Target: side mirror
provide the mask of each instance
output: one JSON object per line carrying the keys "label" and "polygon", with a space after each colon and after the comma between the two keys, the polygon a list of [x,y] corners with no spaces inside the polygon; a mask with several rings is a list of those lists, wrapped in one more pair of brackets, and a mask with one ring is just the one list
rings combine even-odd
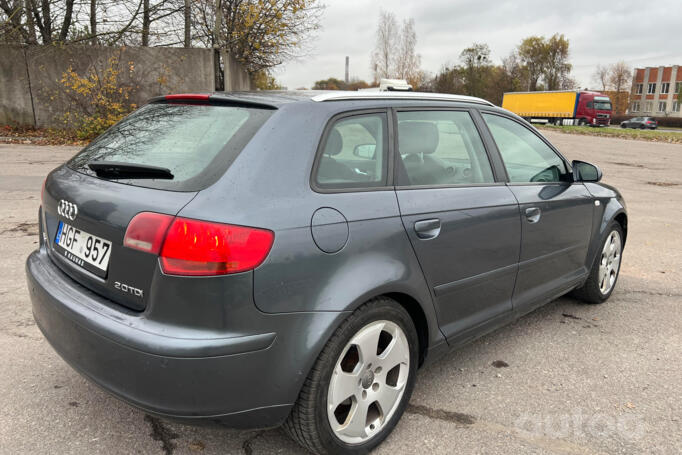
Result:
{"label": "side mirror", "polygon": [[585,162],[576,160],[572,162],[573,173],[575,181],[590,182],[599,182],[602,177],[602,171],[595,165]]}
{"label": "side mirror", "polygon": [[376,144],[361,144],[355,146],[353,152],[354,156],[365,159],[375,159]]}

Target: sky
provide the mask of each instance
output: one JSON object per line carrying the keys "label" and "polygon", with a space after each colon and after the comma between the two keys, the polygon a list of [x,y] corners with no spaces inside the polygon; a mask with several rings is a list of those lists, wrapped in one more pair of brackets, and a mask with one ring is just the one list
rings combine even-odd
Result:
{"label": "sky", "polygon": [[421,55],[421,69],[434,74],[445,64],[457,64],[460,51],[475,42],[489,44],[493,63],[499,64],[524,38],[531,35],[549,36],[562,32],[570,41],[570,61],[573,66],[572,75],[581,87],[598,88],[592,77],[597,64],[608,64],[623,60],[632,67],[682,65],[682,0],[631,1],[537,0],[322,0],[326,5],[321,21],[321,29],[309,44],[308,55],[278,68],[275,73],[277,80],[289,89],[312,86],[315,81],[332,77],[344,79],[345,56],[350,56],[350,76],[371,81],[370,57],[375,41],[375,33],[381,9],[394,12],[400,22],[408,17],[415,20],[417,36],[417,53]]}

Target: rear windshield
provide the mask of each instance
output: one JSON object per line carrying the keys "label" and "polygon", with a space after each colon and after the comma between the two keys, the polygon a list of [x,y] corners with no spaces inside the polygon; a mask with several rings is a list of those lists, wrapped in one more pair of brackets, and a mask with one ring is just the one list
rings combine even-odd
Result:
{"label": "rear windshield", "polygon": [[67,163],[70,168],[91,175],[96,175],[87,165],[93,161],[106,161],[156,166],[170,169],[173,179],[117,179],[121,183],[146,187],[182,191],[198,191],[215,182],[225,171],[271,114],[272,110],[238,106],[209,105],[171,103],[156,103],[146,105],[109,129]]}

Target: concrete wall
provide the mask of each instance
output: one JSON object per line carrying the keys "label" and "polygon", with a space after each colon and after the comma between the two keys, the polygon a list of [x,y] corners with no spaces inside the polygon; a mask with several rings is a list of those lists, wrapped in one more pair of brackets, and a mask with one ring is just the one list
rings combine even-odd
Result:
{"label": "concrete wall", "polygon": [[222,61],[224,65],[225,89],[227,91],[247,91],[252,90],[252,82],[247,72],[243,70],[240,64],[230,53],[222,51]]}
{"label": "concrete wall", "polygon": [[20,47],[0,46],[0,124],[25,125],[35,125],[33,112],[30,85],[27,70],[25,51]]}
{"label": "concrete wall", "polygon": [[[134,88],[131,101],[139,106],[152,97],[169,93],[200,92],[213,92],[215,85],[213,50],[202,49],[129,47],[69,46],[64,47],[48,46],[27,46],[1,45],[0,50],[0,124],[25,125],[41,127],[61,127],[63,114],[69,109],[69,103],[63,93],[63,86],[59,82],[65,72],[70,68],[82,77],[92,71],[100,72],[107,67],[112,58],[118,60],[119,80]],[[251,81],[247,74],[233,58],[225,66],[226,90],[251,90]]]}

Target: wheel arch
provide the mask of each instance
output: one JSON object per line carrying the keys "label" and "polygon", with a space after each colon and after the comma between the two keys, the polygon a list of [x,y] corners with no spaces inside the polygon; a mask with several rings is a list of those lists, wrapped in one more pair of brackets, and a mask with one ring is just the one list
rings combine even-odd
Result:
{"label": "wheel arch", "polygon": [[419,367],[423,364],[427,355],[429,344],[429,323],[422,307],[416,299],[410,295],[402,292],[390,292],[382,295],[395,301],[403,307],[409,314],[415,326],[417,333],[419,345]]}
{"label": "wheel arch", "polygon": [[623,232],[623,246],[625,246],[628,230],[628,221],[627,214],[623,211],[622,211],[615,215],[613,219],[620,224],[621,228]]}

